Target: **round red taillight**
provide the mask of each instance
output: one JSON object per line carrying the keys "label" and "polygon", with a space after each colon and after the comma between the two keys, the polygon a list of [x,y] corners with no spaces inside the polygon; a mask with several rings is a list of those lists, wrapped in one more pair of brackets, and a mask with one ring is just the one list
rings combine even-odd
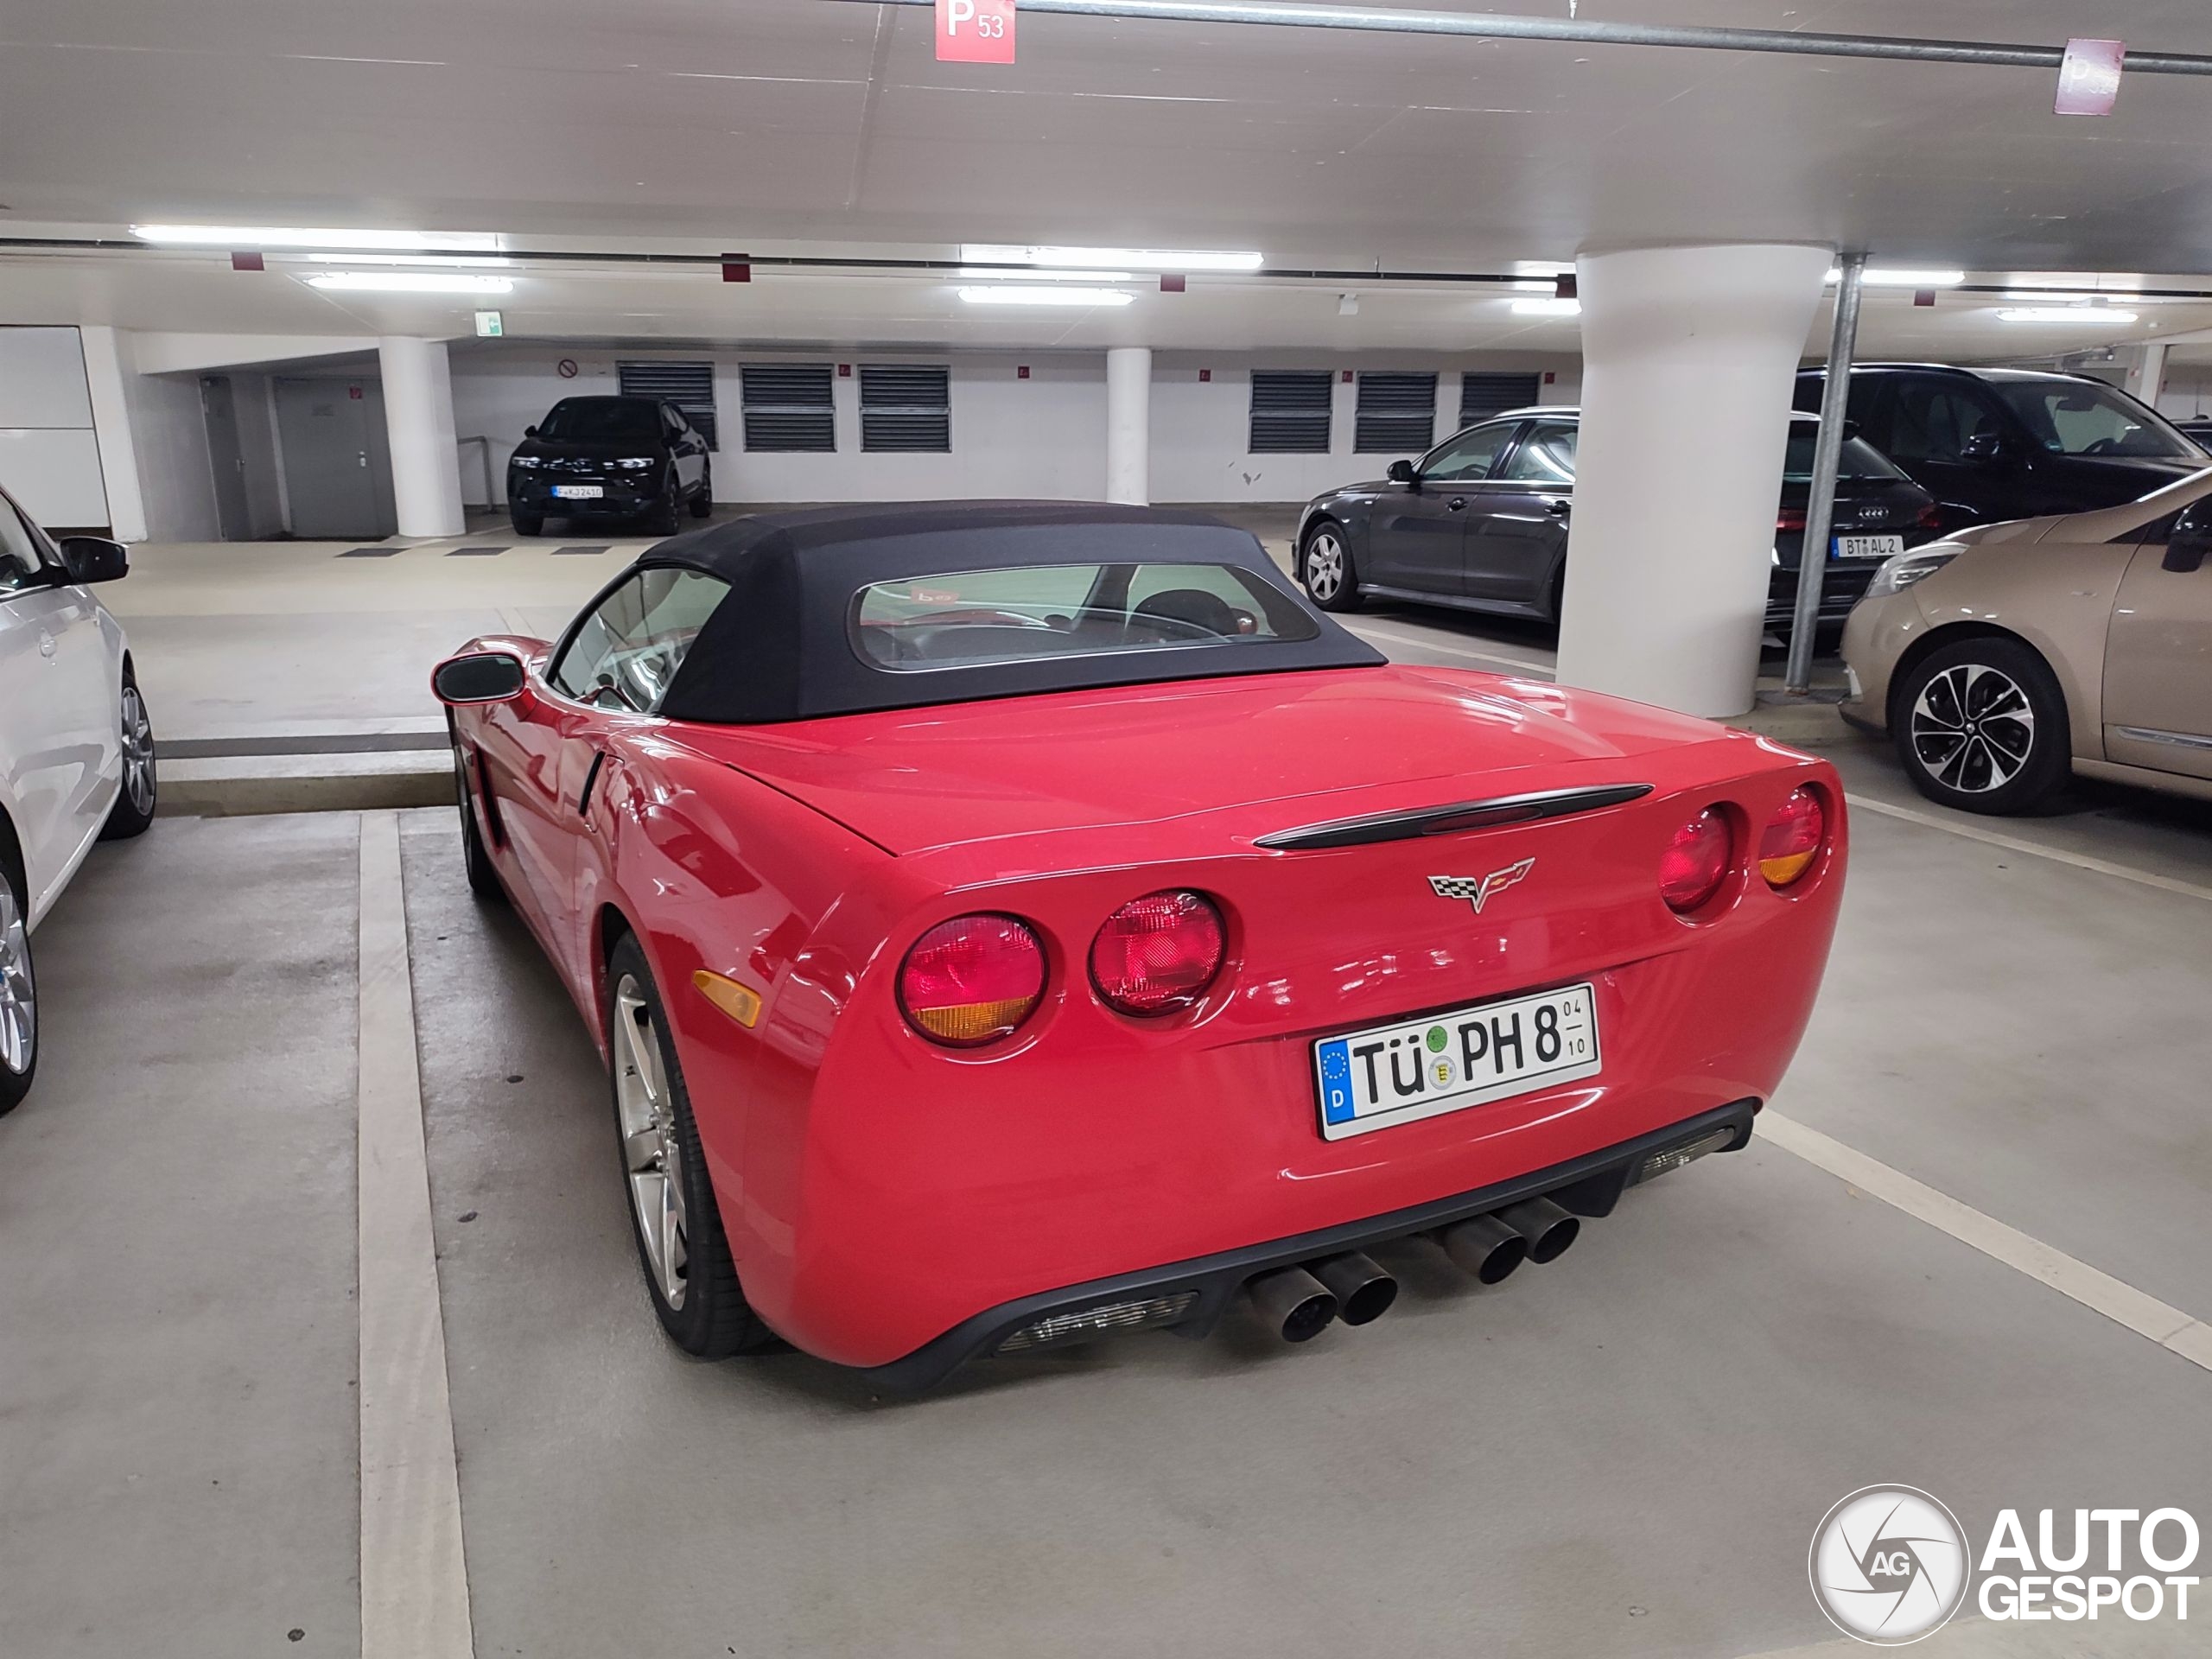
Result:
{"label": "round red taillight", "polygon": [[1661,860],[1659,886],[1663,899],[1675,912],[1686,914],[1700,908],[1714,898],[1729,872],[1732,854],[1732,836],[1726,818],[1718,809],[1708,809],[1677,827]]}
{"label": "round red taillight", "polygon": [[1039,1005],[1046,977],[1045,951],[1035,932],[1020,920],[1005,915],[982,914],[957,918],[932,927],[907,952],[899,976],[899,999],[908,1022],[930,1039],[951,1046],[973,1047],[1011,1034]]}
{"label": "round red taillight", "polygon": [[1096,988],[1108,1003],[1123,1014],[1155,1017],[1193,1006],[1218,974],[1225,954],[1225,934],[1219,912],[1203,895],[1185,891],[1166,891],[1129,900],[1109,918],[1096,938],[1090,953],[1091,975]]}
{"label": "round red taillight", "polygon": [[1816,793],[1802,786],[1792,792],[1768,821],[1761,835],[1758,862],[1763,877],[1776,889],[1786,887],[1801,879],[1813,867],[1825,835],[1825,815]]}

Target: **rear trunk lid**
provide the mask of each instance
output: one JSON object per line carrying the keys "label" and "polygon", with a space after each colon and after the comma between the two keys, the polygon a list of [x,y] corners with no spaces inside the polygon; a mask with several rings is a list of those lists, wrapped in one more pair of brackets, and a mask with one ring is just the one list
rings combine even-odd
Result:
{"label": "rear trunk lid", "polygon": [[780,790],[899,856],[1050,836],[1075,859],[1120,846],[1122,859],[1201,855],[1249,849],[1264,836],[1338,819],[1603,784],[1657,783],[1644,759],[1663,750],[1678,772],[1684,744],[1745,751],[1713,763],[1719,772],[1748,759],[1754,740],[1704,721],[1535,682],[1395,664],[1040,696],[751,728],[683,727],[686,745]]}

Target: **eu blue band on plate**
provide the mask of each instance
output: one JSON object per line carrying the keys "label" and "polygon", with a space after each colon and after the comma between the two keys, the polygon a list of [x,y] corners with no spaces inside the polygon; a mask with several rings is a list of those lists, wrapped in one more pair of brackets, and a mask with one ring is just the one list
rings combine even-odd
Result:
{"label": "eu blue band on plate", "polygon": [[1323,1111],[1325,1122],[1336,1123],[1351,1121],[1355,1116],[1350,1085],[1349,1041],[1339,1039],[1321,1044],[1319,1051],[1320,1071],[1323,1085]]}

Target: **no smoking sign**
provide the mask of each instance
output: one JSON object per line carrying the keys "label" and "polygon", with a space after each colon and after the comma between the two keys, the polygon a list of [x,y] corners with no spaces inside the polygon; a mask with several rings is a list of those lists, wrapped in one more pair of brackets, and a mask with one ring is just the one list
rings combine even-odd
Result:
{"label": "no smoking sign", "polygon": [[938,61],[1009,64],[1015,62],[1015,0],[936,0],[936,56]]}

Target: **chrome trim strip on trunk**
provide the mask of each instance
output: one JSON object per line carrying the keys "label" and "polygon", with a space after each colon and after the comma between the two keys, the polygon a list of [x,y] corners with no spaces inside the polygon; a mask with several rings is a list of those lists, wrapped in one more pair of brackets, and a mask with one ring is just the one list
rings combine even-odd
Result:
{"label": "chrome trim strip on trunk", "polygon": [[1538,821],[1599,810],[1643,798],[1654,791],[1650,784],[1628,784],[1539,792],[1349,818],[1275,832],[1255,839],[1255,846],[1271,851],[1327,849],[1458,833]]}

